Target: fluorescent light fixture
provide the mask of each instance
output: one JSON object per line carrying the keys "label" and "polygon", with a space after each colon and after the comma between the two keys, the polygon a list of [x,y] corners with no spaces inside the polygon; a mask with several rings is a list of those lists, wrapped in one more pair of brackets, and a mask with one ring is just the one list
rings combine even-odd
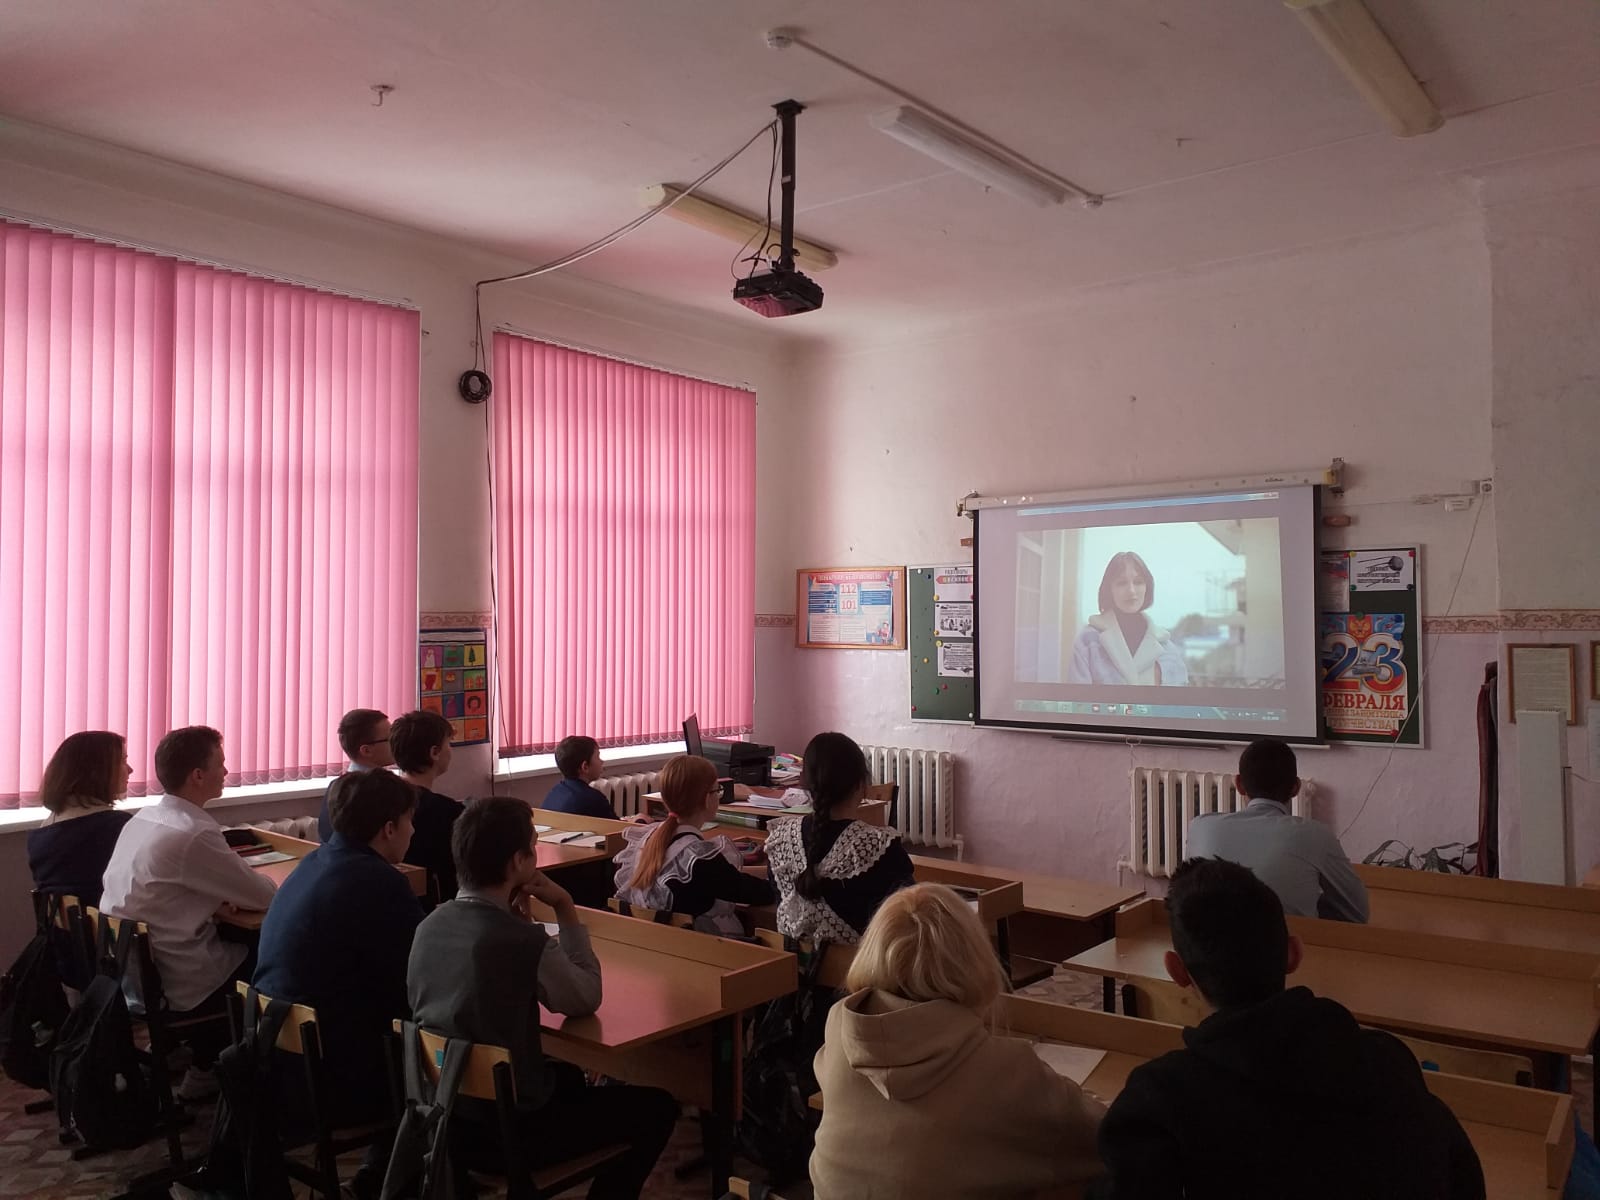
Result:
{"label": "fluorescent light fixture", "polygon": [[[767,231],[769,242],[778,240],[779,230],[776,218],[770,227],[765,220],[693,195],[684,195],[683,190],[667,183],[642,188],[640,199],[644,207],[657,208],[676,200],[663,214],[695,227],[739,243],[757,243]],[[793,245],[797,266],[806,270],[824,270],[837,265],[838,257],[834,251],[813,243],[796,238]]]}
{"label": "fluorescent light fixture", "polygon": [[1442,127],[1444,117],[1417,81],[1395,47],[1361,0],[1285,0],[1286,6],[1295,12],[1369,105],[1381,115],[1397,136],[1408,137],[1427,133]]}
{"label": "fluorescent light fixture", "polygon": [[1047,178],[1007,161],[922,111],[910,106],[901,106],[872,115],[868,121],[875,129],[984,184],[1041,207],[1063,202],[1069,190]]}

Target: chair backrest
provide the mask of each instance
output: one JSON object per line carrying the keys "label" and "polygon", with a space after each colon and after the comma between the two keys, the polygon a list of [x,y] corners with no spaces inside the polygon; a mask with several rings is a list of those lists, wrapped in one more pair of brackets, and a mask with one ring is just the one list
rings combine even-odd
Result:
{"label": "chair backrest", "polygon": [[865,789],[864,796],[866,800],[882,803],[886,805],[885,824],[892,828],[895,824],[898,783],[889,782],[872,784]]}
{"label": "chair backrest", "polygon": [[[854,959],[858,947],[839,943],[833,943],[820,946],[823,957],[812,980],[819,986],[836,990],[841,989]],[[788,950],[790,947],[784,936],[772,930],[758,928],[754,932],[755,939],[762,944],[777,950]],[[817,944],[801,939],[798,944],[800,955],[811,955],[818,950]]]}
{"label": "chair backrest", "polygon": [[766,1200],[783,1200],[778,1194],[770,1191],[758,1185],[754,1190],[749,1182],[741,1178],[730,1177],[728,1184],[730,1194],[743,1200],[749,1200],[753,1197],[762,1197]]}
{"label": "chair backrest", "polygon": [[[498,1073],[510,1089],[507,1100],[514,1103],[514,1078],[510,1051],[502,1047],[471,1043],[459,1093],[463,1096],[492,1101],[497,1098],[496,1085],[497,1068],[505,1067]],[[422,1048],[424,1069],[430,1081],[436,1083],[439,1077],[446,1043],[462,1041],[432,1031],[419,1028],[418,1033]],[[393,1026],[395,1033],[404,1037],[404,1022],[395,1019]]]}
{"label": "chair backrest", "polygon": [[693,919],[686,914],[674,913],[625,902],[614,896],[607,899],[607,907],[618,914],[643,920],[685,928],[693,928]]}
{"label": "chair backrest", "polygon": [[94,948],[94,960],[97,966],[110,958],[124,925],[132,925],[131,950],[126,969],[134,978],[134,993],[129,994],[130,1013],[136,1019],[144,1019],[147,1014],[159,1010],[165,1003],[163,985],[154,959],[148,924],[131,919],[115,917],[91,907],[84,911],[83,919],[90,945]]}
{"label": "chair backrest", "polygon": [[[305,1055],[307,1051],[307,1039],[319,1035],[317,1014],[315,1009],[307,1005],[292,1004],[275,1041],[276,1048],[295,1055]],[[241,980],[235,982],[235,989],[242,1003],[247,1000],[251,985]],[[257,991],[258,1012],[264,1012],[274,998]]]}

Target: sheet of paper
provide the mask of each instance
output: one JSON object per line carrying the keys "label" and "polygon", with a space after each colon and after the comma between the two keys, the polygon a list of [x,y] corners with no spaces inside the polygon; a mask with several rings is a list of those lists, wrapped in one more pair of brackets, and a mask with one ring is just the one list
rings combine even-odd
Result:
{"label": "sheet of paper", "polygon": [[551,831],[553,827],[548,825],[536,824],[534,827],[536,834],[542,835]]}
{"label": "sheet of paper", "polygon": [[251,867],[265,866],[292,860],[296,856],[280,851],[271,851],[250,856],[246,860]]}
{"label": "sheet of paper", "polygon": [[1033,1045],[1037,1056],[1057,1074],[1066,1077],[1081,1087],[1105,1057],[1106,1051],[1056,1043],[1040,1042]]}
{"label": "sheet of paper", "polygon": [[739,802],[756,808],[775,810],[781,810],[785,805],[783,797],[770,798],[752,794],[747,800]]}

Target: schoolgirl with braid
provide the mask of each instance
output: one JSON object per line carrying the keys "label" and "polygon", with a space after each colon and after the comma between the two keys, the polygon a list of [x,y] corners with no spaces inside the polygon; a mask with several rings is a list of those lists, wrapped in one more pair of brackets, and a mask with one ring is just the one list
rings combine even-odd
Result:
{"label": "schoolgirl with braid", "polygon": [[912,864],[896,832],[858,820],[859,805],[871,780],[866,757],[856,742],[840,732],[816,734],[803,752],[802,785],[811,795],[813,814],[776,820],[770,823],[767,850],[771,878],[778,891],[777,927],[782,934],[821,942],[856,944],[879,906],[890,894],[914,882]]}
{"label": "schoolgirl with braid", "polygon": [[679,755],[668,761],[662,769],[659,786],[668,817],[653,826],[634,826],[624,831],[624,848],[617,854],[615,882],[618,897],[625,902],[656,910],[688,914],[698,930],[726,936],[743,936],[746,932],[735,906],[772,904],[773,888],[767,879],[743,870],[743,858],[726,836],[702,837],[701,829],[714,818],[722,795],[715,765],[703,757]]}

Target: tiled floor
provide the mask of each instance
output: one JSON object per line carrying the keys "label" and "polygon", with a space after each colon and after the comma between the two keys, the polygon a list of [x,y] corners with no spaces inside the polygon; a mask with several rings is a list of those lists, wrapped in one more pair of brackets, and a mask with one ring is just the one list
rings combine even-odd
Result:
{"label": "tiled floor", "polygon": [[[22,1107],[40,1096],[0,1078],[0,1197],[26,1197],[30,1200],[99,1200],[120,1194],[135,1175],[161,1167],[165,1161],[164,1144],[155,1140],[136,1150],[96,1156],[76,1163],[69,1148],[59,1145],[55,1114],[26,1115]],[[704,1200],[709,1194],[709,1178],[702,1168],[681,1181],[674,1179],[673,1168],[694,1158],[700,1150],[699,1127],[692,1119],[683,1119],[645,1193],[654,1200]],[[1064,972],[1025,989],[1028,994],[1092,1009],[1100,1008],[1100,981]],[[1591,1128],[1593,1068],[1586,1063],[1574,1067],[1573,1088],[1585,1128]],[[183,1141],[187,1153],[199,1154],[208,1139],[213,1109],[209,1103],[197,1109],[194,1123],[185,1131]],[[785,1189],[785,1200],[810,1200],[810,1189],[803,1184]],[[584,1194],[581,1186],[566,1194],[574,1198]]]}

